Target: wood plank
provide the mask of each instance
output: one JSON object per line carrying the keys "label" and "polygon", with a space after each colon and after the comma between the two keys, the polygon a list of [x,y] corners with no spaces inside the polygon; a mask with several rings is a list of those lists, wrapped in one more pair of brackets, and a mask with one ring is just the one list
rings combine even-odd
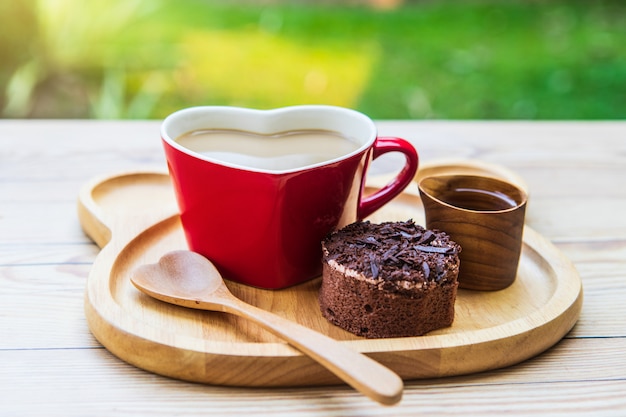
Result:
{"label": "wood plank", "polygon": [[[3,398],[10,399],[0,402],[0,415],[39,414],[50,416],[129,414],[184,415],[205,415],[209,408],[214,415],[262,415],[372,415],[415,415],[416,410],[427,415],[503,415],[571,415],[574,411],[589,415],[621,415],[626,408],[626,360],[614,360],[626,347],[626,339],[586,340],[564,341],[539,360],[532,360],[505,370],[470,376],[407,383],[402,403],[392,408],[379,406],[344,386],[328,388],[266,389],[230,388],[198,385],[155,376],[122,363],[102,349],[4,351],[0,351],[0,361],[3,365],[2,374],[11,384],[3,387]],[[576,401],[564,402],[561,398],[576,398]]]}
{"label": "wood plank", "polygon": [[[90,179],[46,183],[30,182],[21,184],[0,182],[0,242],[84,241],[76,216],[76,201],[80,187]],[[559,196],[536,196],[531,185],[531,194],[527,211],[526,223],[546,237],[554,241],[579,240],[583,239],[596,240],[601,238],[610,240],[626,238],[626,216],[621,215],[626,211],[626,196],[617,196],[610,194],[587,199]],[[124,172],[103,170],[101,175],[111,172]],[[146,166],[147,171],[155,167]],[[554,188],[559,188],[560,184],[554,184]]]}
{"label": "wood plank", "polygon": [[[575,415],[622,417],[626,406],[624,381],[601,381],[590,386],[585,382],[568,382],[546,385],[525,384],[512,387],[508,385],[503,386],[438,388],[407,388],[402,402],[393,408],[378,406],[343,388],[336,388],[331,391],[317,388],[272,390],[208,389],[184,390],[169,385],[161,386],[149,381],[136,380],[125,375],[125,378],[113,378],[112,382],[123,382],[118,389],[110,390],[110,383],[93,386],[72,387],[74,395],[54,390],[52,394],[35,389],[30,398],[19,398],[0,405],[0,412],[9,416],[32,415],[44,415],[49,417],[94,416],[108,417],[112,415],[139,416],[151,415],[158,416],[182,415],[203,417],[207,415],[232,416],[364,416],[401,416],[413,417],[417,415],[456,416],[478,415],[483,416],[539,416],[560,416],[569,417]],[[561,401],[562,396],[576,401]],[[129,379],[134,381],[135,385],[128,384]],[[125,393],[131,393],[134,397],[130,398]]]}
{"label": "wood plank", "polygon": [[[619,122],[549,122],[539,123],[517,122],[500,122],[422,121],[418,122],[380,121],[378,125],[381,135],[403,136],[415,143],[423,161],[441,158],[466,158],[501,164],[525,174],[538,173],[528,181],[541,187],[545,178],[541,170],[546,169],[550,172],[562,172],[561,179],[571,178],[572,174],[583,173],[587,169],[600,169],[599,175],[608,177],[625,162],[624,143]],[[26,123],[18,121],[0,120],[0,130],[3,140],[0,150],[1,169],[0,180],[17,177],[21,180],[53,178],[77,178],[129,168],[129,164],[165,166],[158,136],[160,121],[137,122],[119,121],[30,121]],[[571,184],[579,184],[578,178],[572,178]],[[63,161],[63,164],[51,164],[54,160]],[[98,150],[95,154],[92,150],[95,145]],[[555,186],[551,192],[561,190]],[[84,146],[87,140],[91,146]]]}
{"label": "wood plank", "polygon": [[70,349],[100,346],[90,333],[84,315],[84,296],[86,279],[92,263],[51,263],[1,267],[0,272],[0,328],[0,350],[23,349]]}
{"label": "wood plank", "polygon": [[624,306],[626,297],[626,287],[624,283],[624,271],[626,267],[626,239],[612,241],[586,241],[558,243],[558,247],[562,250],[564,254],[574,261],[583,281],[584,295],[583,307],[579,321],[571,333],[571,337],[626,337],[626,310]]}
{"label": "wood plank", "polygon": [[[16,267],[55,266],[62,269],[64,264],[70,267],[74,265],[81,265],[90,267],[100,250],[92,241],[85,236],[82,240],[55,241],[35,243],[23,242],[4,242],[0,243],[0,268]],[[54,276],[50,276],[46,279],[50,280]]]}
{"label": "wood plank", "polygon": [[626,238],[626,217],[622,213],[626,213],[626,198],[603,197],[590,200],[582,200],[578,198],[549,198],[529,200],[526,223],[553,241],[561,242],[581,240],[614,240]]}
{"label": "wood plank", "polygon": [[[500,164],[514,170],[528,182],[531,192],[528,213],[528,223],[549,239],[574,238],[578,232],[585,236],[607,235],[613,237],[626,235],[626,217],[618,215],[626,209],[626,188],[614,186],[626,163],[625,145],[618,130],[619,122],[578,123],[546,122],[538,125],[521,122],[493,122],[483,123],[461,122],[379,122],[381,133],[396,134],[411,139],[420,150],[422,163],[438,158],[462,157]],[[60,213],[42,213],[40,204],[61,200],[72,204],[80,186],[93,176],[139,167],[164,169],[165,165],[158,137],[159,122],[93,122],[41,121],[25,124],[14,121],[0,121],[0,129],[3,139],[0,155],[0,199],[6,212],[0,220],[9,228],[9,233],[18,233],[13,226],[29,224],[14,216],[17,210],[32,210],[32,219],[49,217]],[[89,140],[98,143],[98,152],[94,153],[84,146],[86,127],[90,130]],[[585,199],[579,198],[580,186],[593,173],[594,185],[585,191]],[[47,152],[26,151],[23,144],[26,140]],[[50,140],[62,145],[53,148],[49,146]],[[469,145],[477,136],[481,136],[478,144]],[[22,205],[22,201],[30,201],[33,205]],[[576,228],[571,228],[572,221],[580,225]],[[557,207],[568,207],[564,211]]]}
{"label": "wood plank", "polygon": [[[82,347],[97,346],[87,328],[83,311],[83,293],[87,276],[99,249],[92,244],[25,244],[18,245],[0,245],[0,332],[0,349]],[[626,337],[626,326],[621,318],[626,317],[626,288],[623,284],[623,273],[626,256],[626,241],[602,242],[582,242],[558,243],[559,248],[574,262],[582,277],[584,290],[583,309],[578,323],[567,337]],[[46,305],[46,313],[41,312],[41,305]]]}
{"label": "wood plank", "polygon": [[70,202],[55,202],[45,203],[45,210],[40,203],[2,203],[0,222],[0,244],[8,247],[16,245],[23,245],[30,243],[34,246],[57,244],[87,244],[91,242],[83,232],[78,221],[76,211],[76,201]]}

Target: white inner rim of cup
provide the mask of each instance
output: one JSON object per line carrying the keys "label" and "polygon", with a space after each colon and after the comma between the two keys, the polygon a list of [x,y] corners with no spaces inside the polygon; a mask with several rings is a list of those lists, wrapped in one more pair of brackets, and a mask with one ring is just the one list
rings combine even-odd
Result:
{"label": "white inner rim of cup", "polygon": [[[166,117],[161,126],[161,137],[173,148],[196,158],[217,164],[250,171],[273,173],[285,173],[294,172],[334,163],[360,153],[372,145],[376,139],[377,134],[374,122],[362,113],[346,108],[321,105],[301,105],[268,110],[261,110],[224,106],[200,106],[180,110]],[[359,147],[354,151],[333,159],[306,166],[283,170],[273,170],[248,167],[219,160],[191,150],[179,144],[176,139],[185,133],[203,129],[239,130],[264,135],[276,134],[298,130],[324,130],[336,132],[358,142]]]}

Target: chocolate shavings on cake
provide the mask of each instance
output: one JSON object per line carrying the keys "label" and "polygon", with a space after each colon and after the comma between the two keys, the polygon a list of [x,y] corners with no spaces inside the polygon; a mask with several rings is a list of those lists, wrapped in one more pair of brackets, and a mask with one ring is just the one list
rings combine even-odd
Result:
{"label": "chocolate shavings on cake", "polygon": [[[448,237],[446,233],[435,230],[427,230],[410,220],[405,222],[387,222],[379,224],[373,224],[368,221],[353,223],[343,228],[340,233],[335,232],[328,236],[324,243],[327,251],[324,255],[327,260],[334,260],[338,263],[361,273],[366,277],[391,282],[406,281],[416,283],[440,282],[450,264],[445,257],[457,255],[462,248]],[[342,250],[333,250],[338,247]]]}

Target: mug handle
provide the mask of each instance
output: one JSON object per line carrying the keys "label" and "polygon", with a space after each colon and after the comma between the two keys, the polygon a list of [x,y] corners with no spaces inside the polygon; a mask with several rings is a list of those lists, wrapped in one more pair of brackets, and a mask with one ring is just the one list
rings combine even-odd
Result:
{"label": "mug handle", "polygon": [[373,160],[384,154],[391,152],[401,152],[406,158],[405,165],[395,178],[381,189],[370,195],[361,199],[357,213],[358,220],[361,220],[369,216],[403,191],[410,183],[413,179],[418,168],[419,160],[417,152],[413,146],[407,141],[403,139],[394,137],[378,137],[375,142],[373,148],[372,160]]}

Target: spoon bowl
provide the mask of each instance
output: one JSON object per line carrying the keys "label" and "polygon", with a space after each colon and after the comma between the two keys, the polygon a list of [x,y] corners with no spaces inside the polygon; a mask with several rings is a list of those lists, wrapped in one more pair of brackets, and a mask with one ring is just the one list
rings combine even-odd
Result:
{"label": "spoon bowl", "polygon": [[354,388],[381,404],[390,405],[399,402],[402,396],[403,382],[399,376],[379,363],[318,332],[244,302],[234,296],[226,286],[219,272],[208,259],[194,252],[188,251],[174,251],[163,256],[158,263],[140,266],[131,276],[132,283],[141,291],[152,297],[165,302],[189,308],[225,312],[249,319],[264,327],[319,363]]}

